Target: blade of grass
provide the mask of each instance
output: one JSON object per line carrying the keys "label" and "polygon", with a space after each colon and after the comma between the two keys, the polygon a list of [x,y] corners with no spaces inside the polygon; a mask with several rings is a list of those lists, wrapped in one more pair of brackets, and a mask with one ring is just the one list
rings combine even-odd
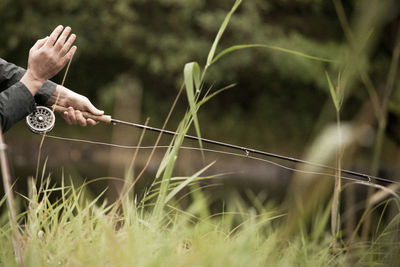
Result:
{"label": "blade of grass", "polygon": [[231,17],[236,10],[238,8],[242,1],[240,0],[236,0],[233,7],[232,8],[225,18],[220,28],[214,41],[210,50],[207,58],[207,62],[202,76],[202,80],[203,80],[205,73],[208,67],[212,64],[216,49],[221,38],[229,22]]}
{"label": "blade of grass", "polygon": [[190,177],[185,180],[185,181],[181,183],[168,194],[165,199],[165,204],[170,200],[179,192],[185,187],[189,184],[215,163],[215,161],[214,161],[199,171],[194,174]]}
{"label": "blade of grass", "polygon": [[337,93],[332,83],[328,73],[325,71],[326,76],[328,83],[331,96],[333,102],[335,106],[336,111],[340,110],[340,106],[341,100],[340,102],[338,91]]}
{"label": "blade of grass", "polygon": [[214,64],[216,62],[221,58],[226,55],[232,52],[239,50],[253,48],[265,48],[274,50],[306,58],[312,60],[316,60],[316,61],[332,63],[334,60],[329,59],[310,55],[297,51],[280,47],[278,46],[262,44],[245,44],[241,45],[235,45],[225,49],[219,53],[215,57],[211,62],[210,65]]}
{"label": "blade of grass", "polygon": [[201,81],[200,80],[200,69],[198,63],[194,62],[190,62],[190,63],[185,64],[184,71],[184,81],[188,100],[191,114],[192,115],[196,133],[199,139],[199,145],[201,149],[202,147],[201,136],[200,132],[200,128],[197,115],[196,102],[194,90],[196,89],[196,94],[198,94],[200,86]]}

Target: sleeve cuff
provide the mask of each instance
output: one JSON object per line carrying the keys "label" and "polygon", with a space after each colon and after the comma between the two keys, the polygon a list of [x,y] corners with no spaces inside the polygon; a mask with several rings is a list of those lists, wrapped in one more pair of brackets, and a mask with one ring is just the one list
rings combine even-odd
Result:
{"label": "sleeve cuff", "polygon": [[34,98],[36,102],[37,103],[41,105],[45,105],[48,101],[51,96],[54,92],[56,88],[57,84],[53,82],[48,80],[44,84],[37,93]]}

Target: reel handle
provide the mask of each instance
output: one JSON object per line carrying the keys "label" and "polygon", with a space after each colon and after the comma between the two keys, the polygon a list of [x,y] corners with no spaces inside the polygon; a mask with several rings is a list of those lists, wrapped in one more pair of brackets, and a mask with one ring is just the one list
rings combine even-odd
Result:
{"label": "reel handle", "polygon": [[[82,115],[86,118],[88,118],[92,119],[96,121],[105,123],[110,124],[112,119],[110,115],[102,115],[100,116],[91,114],[91,113],[83,111],[81,111]],[[57,105],[53,105],[52,107],[54,111],[60,114],[62,114],[66,111],[68,111],[68,109],[64,107]]]}

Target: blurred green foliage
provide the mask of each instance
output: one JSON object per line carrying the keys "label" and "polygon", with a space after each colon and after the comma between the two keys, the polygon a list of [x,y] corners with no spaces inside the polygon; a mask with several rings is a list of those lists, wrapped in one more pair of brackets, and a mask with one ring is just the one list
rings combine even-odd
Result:
{"label": "blurred green foliage", "polygon": [[[208,51],[224,17],[233,4],[234,0],[102,0],[59,0],[43,1],[21,0],[1,0],[0,5],[0,57],[22,66],[26,65],[28,51],[37,38],[46,37],[57,24],[70,25],[78,37],[76,42],[78,49],[65,86],[89,96],[99,107],[112,110],[108,104],[114,101],[99,101],[111,97],[112,85],[121,74],[131,75],[140,80],[143,87],[143,115],[152,117],[151,124],[158,126],[166,115],[169,107],[183,80],[183,65],[192,60],[204,65]],[[210,69],[206,85],[216,89],[231,83],[238,83],[236,87],[214,99],[199,114],[204,136],[239,143],[284,149],[288,147],[299,147],[313,137],[316,122],[326,105],[330,105],[330,116],[334,117],[334,108],[329,98],[329,90],[325,74],[326,70],[337,71],[339,66],[310,60],[276,51],[259,48],[235,52],[225,57]],[[233,45],[254,43],[274,45],[325,58],[337,59],[345,55],[346,41],[332,1],[312,0],[283,1],[279,0],[253,0],[244,2],[232,19],[218,49]],[[378,89],[385,81],[394,44],[394,28],[398,27],[399,14],[388,15],[369,59],[368,71]],[[351,86],[358,88],[350,97],[343,109],[343,120],[351,119],[362,102],[369,97],[358,81]],[[346,16],[352,17],[360,1],[343,1]],[[399,110],[399,98],[397,93],[396,102],[390,103],[393,110]]]}

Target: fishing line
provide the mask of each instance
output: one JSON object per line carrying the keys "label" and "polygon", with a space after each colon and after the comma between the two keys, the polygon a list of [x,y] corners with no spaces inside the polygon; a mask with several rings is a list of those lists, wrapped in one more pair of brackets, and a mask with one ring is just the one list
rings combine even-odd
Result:
{"label": "fishing line", "polygon": [[[304,170],[295,169],[285,165],[269,160],[248,155],[248,154],[245,155],[237,153],[219,150],[210,149],[206,148],[201,148],[186,146],[181,146],[180,148],[185,150],[200,151],[233,156],[250,159],[263,162],[288,170],[299,173],[332,177],[336,176],[335,174],[323,172],[316,172]],[[64,137],[52,135],[47,134],[47,137],[54,139],[65,141],[85,143],[95,145],[108,146],[123,149],[166,149],[170,146],[140,146],[122,145],[104,142],[94,141],[82,139]],[[342,180],[343,179],[364,184],[365,185],[373,185],[380,186],[371,180],[371,179],[391,184],[399,184],[399,182],[388,179],[378,177],[374,176],[367,176],[371,178],[369,179],[363,180],[346,176],[342,176]]]}

